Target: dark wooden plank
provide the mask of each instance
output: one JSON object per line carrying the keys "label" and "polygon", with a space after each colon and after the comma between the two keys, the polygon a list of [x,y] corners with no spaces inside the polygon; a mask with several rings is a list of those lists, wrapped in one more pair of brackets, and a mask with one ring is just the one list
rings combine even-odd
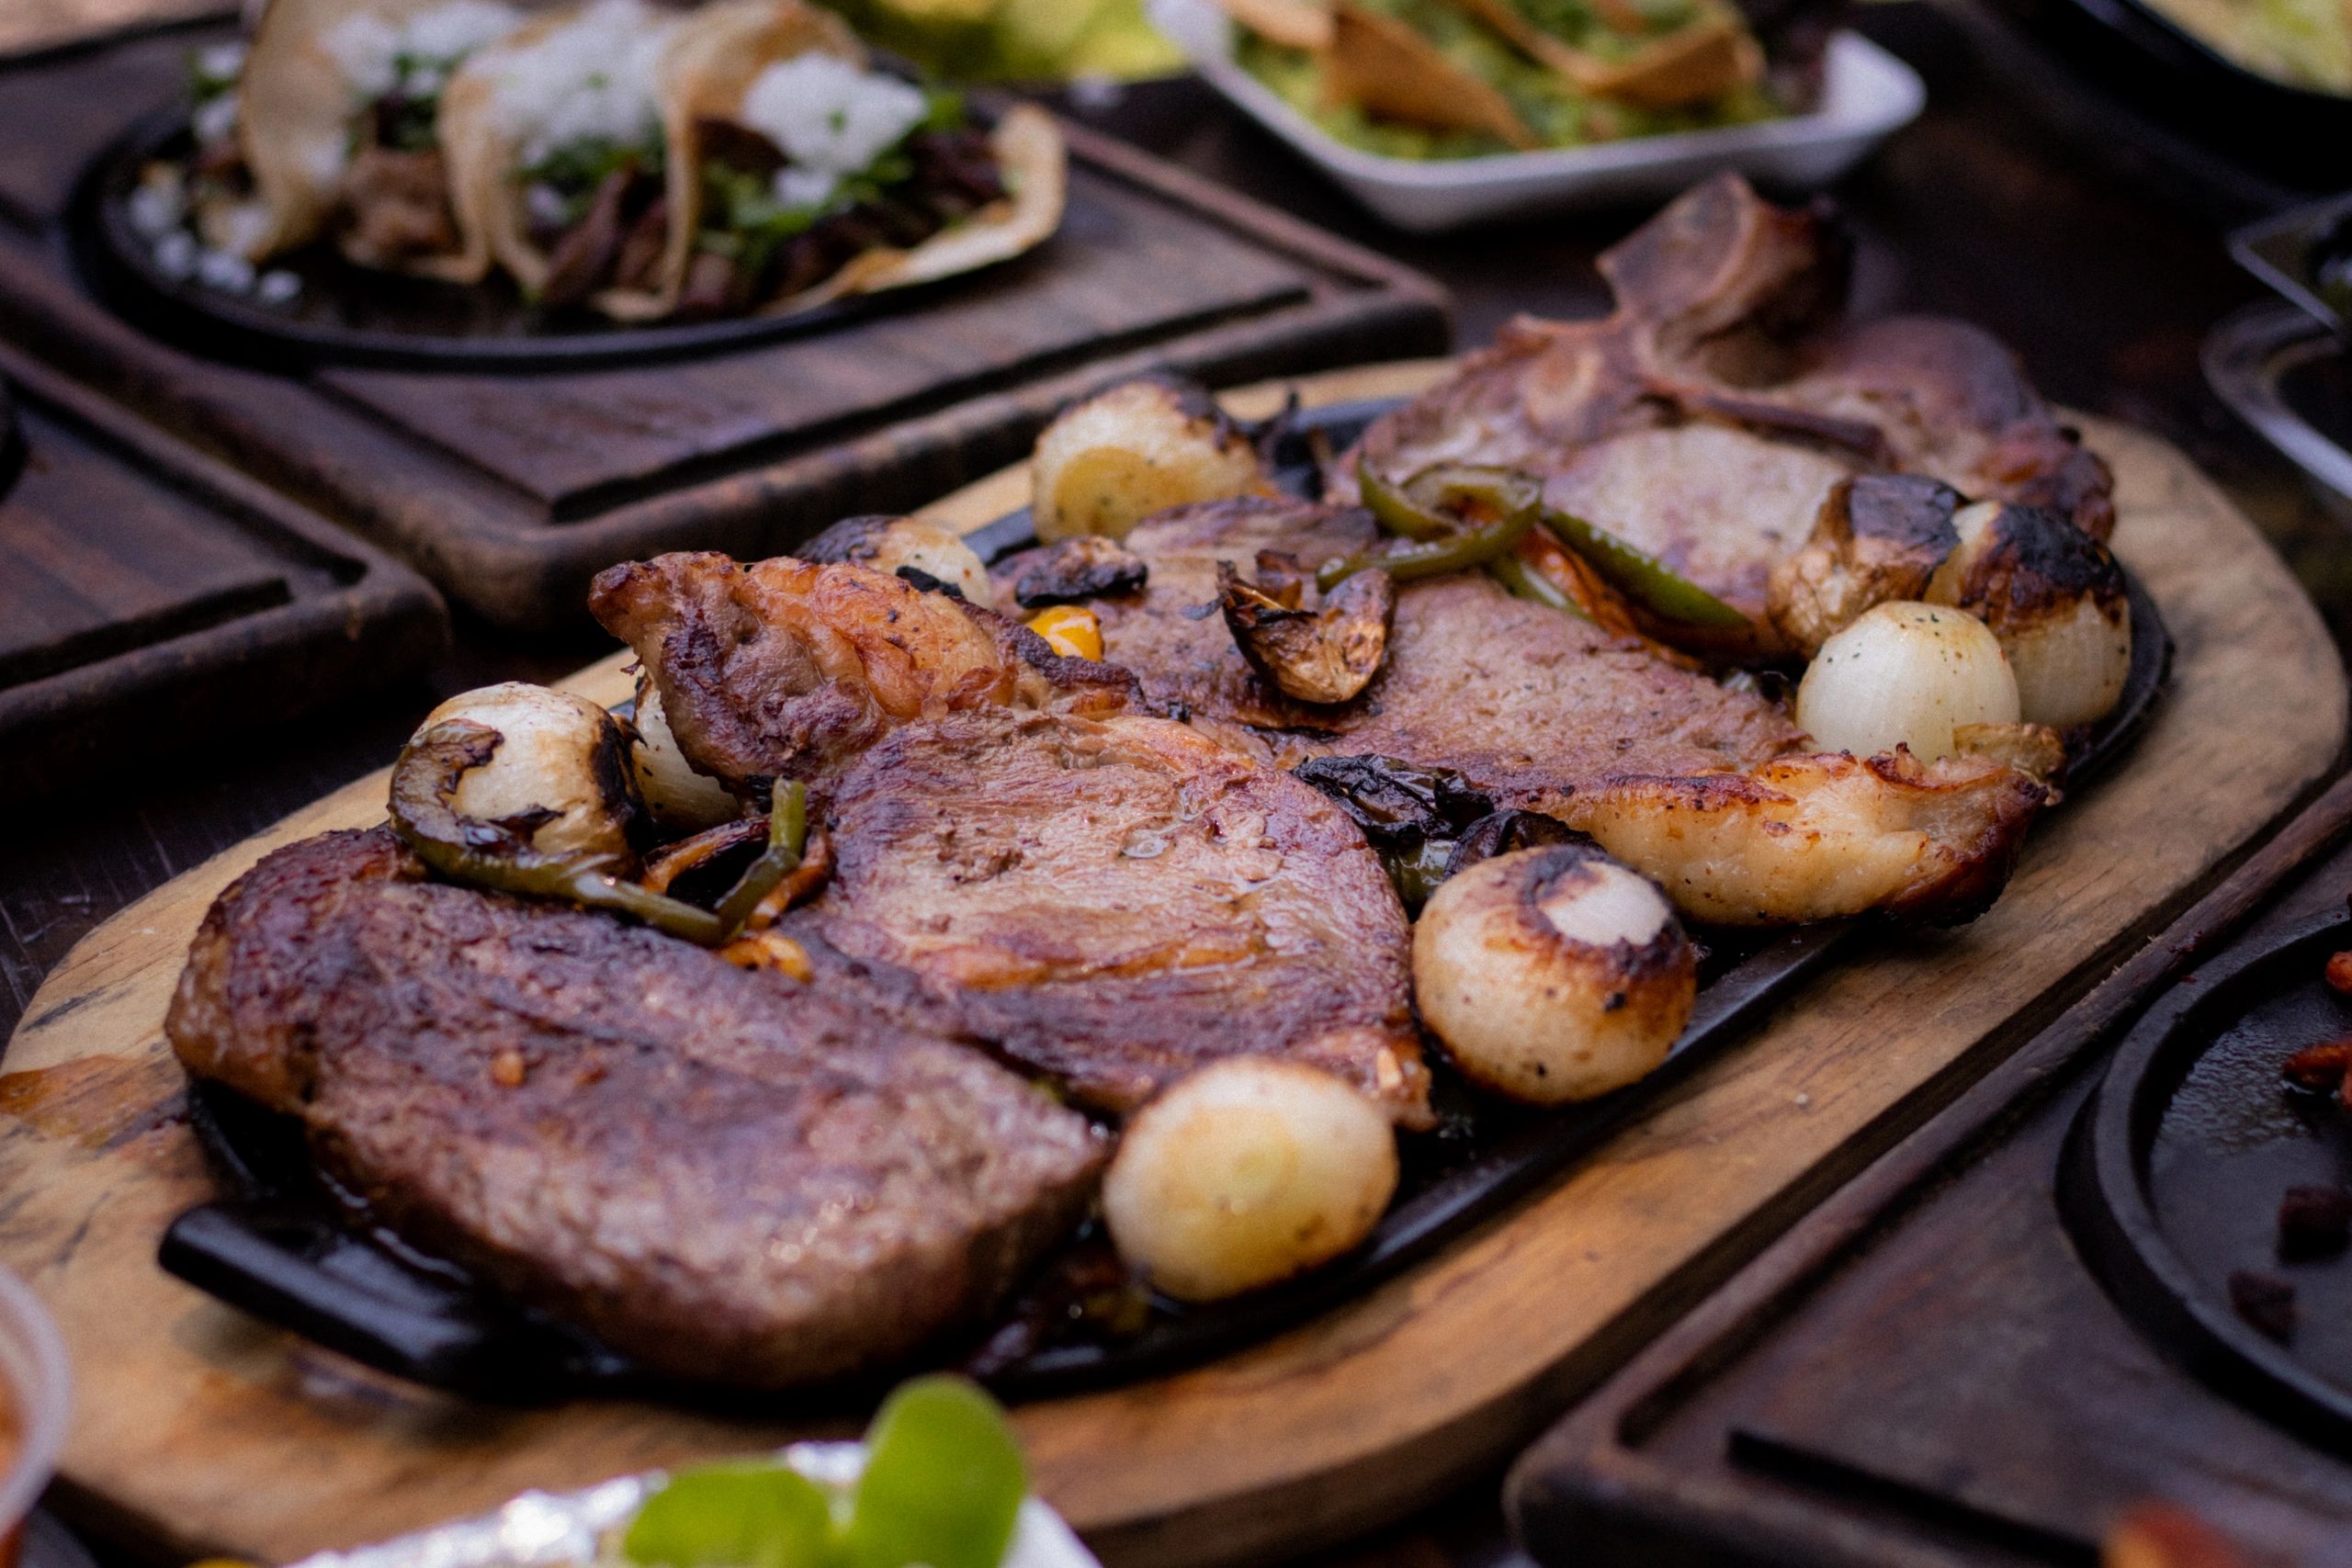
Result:
{"label": "dark wooden plank", "polygon": [[1074,172],[1065,231],[1038,254],[849,329],[720,356],[593,373],[503,378],[350,369],[324,372],[320,382],[513,486],[554,517],[580,514],[600,499],[643,492],[680,466],[710,463],[758,444],[804,448],[856,422],[869,422],[913,401],[945,402],[978,384],[1020,378],[1040,364],[1081,356],[1302,300],[1319,281],[1312,271],[1124,184],[1081,167]]}
{"label": "dark wooden plank", "polygon": [[1600,1563],[1880,1565],[2085,1564],[2124,1508],[2154,1497],[2186,1505],[2218,1524],[2263,1568],[2352,1562],[2352,1465],[2250,1414],[2150,1348],[2110,1302],[2068,1242],[2052,1193],[2059,1147],[2120,1027],[2158,987],[2250,926],[2257,935],[2341,902],[2352,851],[2328,852],[2352,830],[2352,783],[2340,783],[2055,1024],[1819,1209],[1607,1382],[1524,1456],[1510,1482],[1513,1520],[1540,1560]]}
{"label": "dark wooden plank", "polygon": [[413,674],[446,640],[446,612],[422,580],[316,518],[12,351],[0,346],[0,374],[15,384],[26,448],[22,471],[0,502],[0,805],[18,800],[201,737],[232,732],[266,717],[294,716]]}
{"label": "dark wooden plank", "polygon": [[223,530],[219,515],[157,484],[108,456],[69,423],[32,412],[23,422],[28,457],[17,482],[0,498],[0,552],[10,567],[0,578],[0,687],[12,686],[289,601],[288,564],[234,530]]}

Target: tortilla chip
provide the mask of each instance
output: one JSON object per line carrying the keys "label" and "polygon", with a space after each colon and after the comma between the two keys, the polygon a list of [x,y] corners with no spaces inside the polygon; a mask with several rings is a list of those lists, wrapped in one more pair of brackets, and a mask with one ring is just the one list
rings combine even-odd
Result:
{"label": "tortilla chip", "polygon": [[1534,27],[1509,0],[1453,0],[1461,10],[1496,30],[1532,59],[1563,75],[1587,95],[1615,99],[1642,107],[1663,109],[1708,101],[1761,78],[1762,53],[1739,19],[1727,11],[1711,10],[1689,25],[1651,42],[1623,61],[1606,62]]}
{"label": "tortilla chip", "polygon": [[1310,52],[1323,52],[1332,46],[1335,25],[1331,10],[1307,0],[1218,0],[1221,6],[1234,21],[1275,45]]}
{"label": "tortilla chip", "polygon": [[1062,135],[1049,113],[1032,105],[1019,103],[1007,110],[990,133],[990,143],[1012,195],[909,249],[879,248],[854,259],[825,283],[763,307],[762,315],[790,314],[846,297],[935,281],[1007,261],[1040,244],[1058,229],[1067,197],[1067,155]]}
{"label": "tortilla chip", "polygon": [[1540,141],[1498,89],[1453,62],[1428,39],[1403,21],[1340,0],[1333,10],[1334,39],[1324,59],[1324,94],[1331,106],[1352,105],[1370,114],[1434,130],[1486,132],[1519,150],[1533,150]]}

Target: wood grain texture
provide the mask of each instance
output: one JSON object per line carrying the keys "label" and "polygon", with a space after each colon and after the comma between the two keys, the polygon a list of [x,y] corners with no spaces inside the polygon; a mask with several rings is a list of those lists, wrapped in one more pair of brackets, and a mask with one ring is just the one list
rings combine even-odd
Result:
{"label": "wood grain texture", "polygon": [[[1017,1414],[1043,1488],[1114,1564],[1197,1563],[1270,1557],[1394,1518],[1495,1462],[1838,1181],[2045,1023],[2333,769],[2346,734],[2344,674],[2313,612],[2255,533],[2176,451],[2123,426],[2090,422],[2091,438],[2119,469],[2122,519],[2116,546],[2157,597],[2180,647],[2171,688],[2134,753],[2040,829],[2004,902],[1963,932],[1886,937],[1792,997],[1754,1036],[1665,1093],[1646,1115],[1519,1209],[1384,1289],[1252,1351],[1145,1386],[1025,1407]],[[84,1386],[64,1474],[85,1508],[152,1544],[281,1559],[487,1506],[525,1486],[573,1484],[628,1469],[774,1441],[804,1425],[724,1419],[625,1404],[491,1412],[388,1384],[213,1303],[153,1268],[156,1235],[208,1185],[177,1113],[179,1080],[156,1032],[187,935],[216,891],[266,849],[323,828],[380,816],[383,776],[365,779],[138,902],[83,942],[34,998],[0,1079],[0,1257],[28,1276],[65,1323]],[[1318,377],[1302,388],[1317,402],[1396,392],[1435,373],[1425,365]],[[943,503],[960,524],[984,522],[1021,497],[1022,479],[1006,475]],[[577,687],[606,700],[623,690],[617,659],[583,671]]]}
{"label": "wood grain texture", "polygon": [[197,737],[233,733],[272,717],[298,716],[412,675],[443,649],[448,632],[444,606],[421,578],[312,514],[3,345],[0,373],[15,385],[23,443],[21,470],[0,480],[0,806],[148,759]]}
{"label": "wood grain texture", "polygon": [[2120,1027],[2168,982],[2215,962],[2236,941],[2259,942],[2342,904],[2352,852],[2339,847],[2352,829],[2352,780],[2342,780],[2046,1031],[1785,1235],[1544,1436],[1514,1466],[1509,1495],[1517,1533],[1543,1561],[1726,1568],[1801,1562],[1820,1568],[2041,1568],[2086,1561],[2122,1509],[2152,1495],[2193,1507],[2265,1568],[2352,1562],[2352,1467],[2189,1376],[2117,1310],[2064,1229],[2052,1186],[2064,1134],[2112,1055]]}
{"label": "wood grain texture", "polygon": [[414,563],[455,598],[505,627],[580,626],[588,578],[616,559],[688,547],[765,554],[789,547],[843,513],[911,506],[1014,458],[1063,402],[1156,364],[1221,383],[1446,346],[1443,293],[1422,276],[1077,125],[1065,127],[1071,155],[1069,205],[1058,233],[1024,257],[932,288],[869,301],[803,334],[625,366],[508,372],[299,364],[283,346],[228,334],[72,264],[74,194],[88,170],[136,116],[168,109],[179,93],[188,49],[228,31],[179,28],[0,66],[0,211],[18,223],[0,231],[0,333]]}

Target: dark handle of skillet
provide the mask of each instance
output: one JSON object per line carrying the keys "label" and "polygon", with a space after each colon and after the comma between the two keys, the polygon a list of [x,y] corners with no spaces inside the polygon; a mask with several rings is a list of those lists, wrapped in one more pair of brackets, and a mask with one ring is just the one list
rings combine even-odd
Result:
{"label": "dark handle of skillet", "polygon": [[164,1269],[229,1303],[385,1373],[445,1391],[512,1405],[548,1403],[626,1375],[617,1361],[537,1325],[471,1310],[463,1292],[441,1292],[415,1273],[311,1213],[266,1199],[210,1201],[184,1213],[167,1229],[158,1252]]}

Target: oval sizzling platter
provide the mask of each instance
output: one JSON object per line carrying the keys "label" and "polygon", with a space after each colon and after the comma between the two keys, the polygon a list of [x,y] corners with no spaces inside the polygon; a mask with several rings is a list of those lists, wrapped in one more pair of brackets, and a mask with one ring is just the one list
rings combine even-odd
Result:
{"label": "oval sizzling platter", "polygon": [[[728,1401],[728,1390],[661,1381],[570,1328],[512,1305],[458,1269],[369,1228],[355,1205],[321,1180],[295,1127],[209,1085],[192,1087],[194,1122],[225,1195],[180,1215],[161,1244],[164,1267],[222,1300],[392,1374],[473,1397],[524,1403],[592,1393],[648,1393],[695,1402]],[[947,1349],[1009,1398],[1046,1397],[1143,1379],[1228,1353],[1366,1291],[1500,1211],[1597,1143],[1695,1063],[1736,1040],[1744,1025],[1835,953],[1863,924],[1849,920],[1770,933],[1702,931],[1706,953],[1697,1010],[1667,1065],[1637,1085],[1577,1107],[1539,1112],[1474,1095],[1448,1075],[1439,1080],[1440,1130],[1400,1144],[1404,1172],[1397,1197],[1363,1249],[1291,1285],[1206,1306],[1155,1299],[1142,1329],[1118,1336],[1017,1334],[1012,1348],[985,1341]],[[2134,655],[2123,698],[2075,752],[2068,787],[2077,787],[2116,760],[2149,717],[2165,681],[2173,643],[2153,602],[2135,580],[2130,581]],[[1275,452],[1279,478],[1295,493],[1308,494],[1317,476],[1311,441],[1344,448],[1394,400],[1331,404],[1297,416]],[[1025,509],[966,536],[983,560],[997,560],[1036,541]],[[1006,1314],[1006,1325],[1053,1321],[1064,1304],[1050,1281]]]}
{"label": "oval sizzling platter", "polygon": [[956,286],[959,277],[856,297],[787,314],[628,327],[582,310],[551,316],[531,304],[502,273],[473,286],[447,283],[358,266],[322,245],[311,245],[269,265],[298,278],[300,290],[286,305],[268,305],[166,271],[130,217],[128,197],[148,162],[187,152],[190,136],[187,113],[175,109],[149,116],[133,125],[94,162],[76,200],[73,236],[83,268],[119,309],[153,331],[215,356],[284,366],[287,361],[483,371],[582,368],[680,357],[809,335],[885,310],[905,308]]}
{"label": "oval sizzling platter", "polygon": [[[2301,1089],[2282,1080],[2281,1064],[2302,1047],[2352,1034],[2352,1000],[2327,987],[2322,973],[2330,954],[2352,946],[2352,916],[2327,914],[2199,962],[2132,1030],[2070,1134],[2059,1195],[2071,1228],[2109,1294],[2143,1331],[2220,1391],[2331,1447],[2352,1445],[2352,1251],[2281,1258],[2278,1250],[2278,1208],[2290,1186],[2345,1187],[2352,1179],[2352,1114],[2331,1094]],[[2285,1342],[2263,1334],[2232,1305],[2231,1279],[2247,1272],[2292,1284],[2297,1324]]]}

